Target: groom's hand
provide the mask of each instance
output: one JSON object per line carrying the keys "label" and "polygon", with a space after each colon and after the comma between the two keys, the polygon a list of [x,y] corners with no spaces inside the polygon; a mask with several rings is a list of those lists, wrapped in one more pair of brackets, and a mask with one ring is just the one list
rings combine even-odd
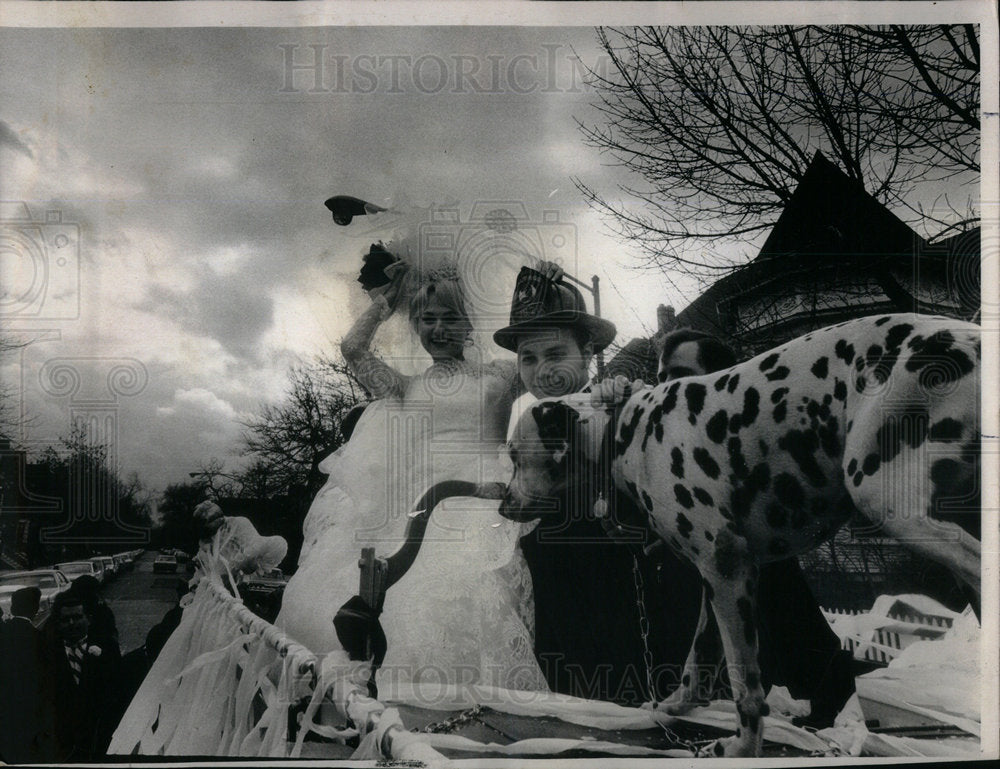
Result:
{"label": "groom's hand", "polygon": [[634,393],[648,387],[640,378],[630,382],[626,377],[619,375],[594,384],[592,387],[590,400],[593,407],[598,408],[610,405],[616,406],[620,405],[630,398]]}
{"label": "groom's hand", "polygon": [[542,260],[534,269],[541,274],[547,279],[553,282],[558,282],[566,274],[561,266],[554,262]]}

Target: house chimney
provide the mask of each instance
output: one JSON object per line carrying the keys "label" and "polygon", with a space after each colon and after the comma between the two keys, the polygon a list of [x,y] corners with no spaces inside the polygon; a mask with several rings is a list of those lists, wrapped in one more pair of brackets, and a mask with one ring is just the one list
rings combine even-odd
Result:
{"label": "house chimney", "polygon": [[660,304],[657,309],[658,334],[665,334],[675,329],[677,325],[674,308],[671,306],[667,306]]}

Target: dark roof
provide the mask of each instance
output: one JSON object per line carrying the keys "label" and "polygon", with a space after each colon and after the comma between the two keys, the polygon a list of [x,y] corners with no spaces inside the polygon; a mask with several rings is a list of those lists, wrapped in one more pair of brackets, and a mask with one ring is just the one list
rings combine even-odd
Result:
{"label": "dark roof", "polygon": [[818,151],[757,256],[750,263],[715,283],[678,315],[678,325],[695,327],[712,333],[723,334],[727,331],[718,314],[718,303],[736,296],[769,290],[768,285],[777,280],[787,281],[792,273],[814,274],[818,271],[834,271],[847,275],[856,275],[879,265],[912,261],[913,255],[924,244],[919,235],[865,191],[859,181],[849,178]]}

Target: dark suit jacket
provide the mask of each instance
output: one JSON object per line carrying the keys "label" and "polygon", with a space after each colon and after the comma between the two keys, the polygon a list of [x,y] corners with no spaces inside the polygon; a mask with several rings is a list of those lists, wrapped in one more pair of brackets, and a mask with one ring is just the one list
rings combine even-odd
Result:
{"label": "dark suit jacket", "polygon": [[101,650],[100,656],[86,653],[82,661],[80,681],[76,684],[62,641],[55,637],[49,639],[46,650],[47,682],[54,706],[56,735],[62,761],[88,760],[104,755],[117,723],[117,716],[120,712],[121,689],[119,678],[121,659],[119,647],[113,639],[89,635],[86,643],[87,647],[98,646]]}
{"label": "dark suit jacket", "polygon": [[44,762],[55,760],[51,702],[44,697],[43,653],[40,634],[27,618],[15,617],[0,623],[0,759],[12,763]]}
{"label": "dark suit jacket", "polygon": [[[520,543],[531,574],[535,604],[535,652],[551,690],[575,696],[635,705],[649,700],[647,670],[652,677],[657,698],[664,698],[679,684],[684,661],[696,626],[700,606],[701,584],[696,570],[667,551],[658,560],[637,556],[649,631],[644,645],[633,559],[634,547],[610,539],[582,500],[588,496],[573,489],[558,500],[559,513],[544,518]],[[616,495],[614,506],[619,522],[635,523],[634,506],[622,495]],[[649,665],[643,654],[647,646],[651,657]]]}

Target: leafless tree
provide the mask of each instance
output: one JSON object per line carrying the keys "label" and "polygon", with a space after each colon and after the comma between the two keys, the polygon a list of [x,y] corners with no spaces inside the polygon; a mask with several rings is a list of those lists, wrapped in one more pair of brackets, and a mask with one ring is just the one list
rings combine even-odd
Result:
{"label": "leafless tree", "polygon": [[252,464],[239,477],[245,491],[252,489],[260,496],[304,490],[311,497],[322,483],[322,475],[318,468],[320,461],[343,442],[340,426],[350,409],[364,400],[363,389],[343,362],[321,359],[312,365],[293,368],[289,374],[290,388],[285,400],[279,405],[264,404],[256,417],[245,423],[243,454],[252,457]]}
{"label": "leafless tree", "polygon": [[[878,28],[786,26],[782,27],[695,27],[600,29],[597,37],[609,60],[606,74],[591,69],[588,78],[597,91],[601,124],[578,123],[586,140],[638,180],[621,186],[613,197],[578,179],[577,186],[594,207],[606,213],[617,234],[638,243],[650,266],[684,272],[711,281],[737,266],[739,260],[718,253],[718,244],[751,240],[774,223],[818,149],[882,203],[904,209],[915,188],[961,175],[975,182],[978,172],[979,51],[974,27],[882,27]],[[925,218],[929,213],[911,205],[909,220]]]}

